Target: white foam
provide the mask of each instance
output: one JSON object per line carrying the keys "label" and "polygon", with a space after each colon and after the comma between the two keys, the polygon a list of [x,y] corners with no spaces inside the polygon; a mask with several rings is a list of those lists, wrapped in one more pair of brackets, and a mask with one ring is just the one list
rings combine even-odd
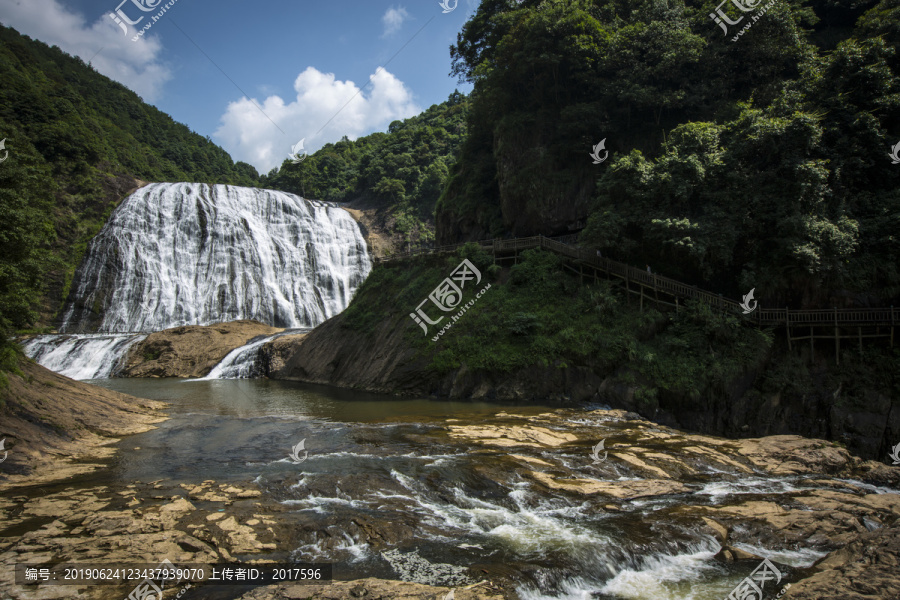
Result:
{"label": "white foam", "polygon": [[520,554],[539,556],[554,551],[587,555],[603,550],[612,540],[574,521],[589,505],[583,504],[576,506],[564,506],[554,505],[545,500],[537,502],[535,507],[527,507],[526,503],[532,496],[524,489],[513,490],[507,496],[516,507],[512,508],[469,496],[459,488],[452,488],[456,504],[440,503],[429,500],[420,493],[414,480],[393,470],[391,476],[412,493],[411,501],[415,502],[427,524],[445,531],[448,527],[458,529],[471,536],[489,538],[494,543]]}
{"label": "white foam", "polygon": [[77,335],[41,335],[30,339],[22,346],[25,354],[46,368],[70,378],[80,380],[109,378],[120,368],[131,346],[145,339],[146,334],[79,334]]}
{"label": "white foam", "polygon": [[721,569],[711,560],[721,547],[711,538],[704,543],[694,545],[688,553],[673,555],[657,555],[646,558],[638,569],[624,569],[601,587],[600,592],[627,599],[642,600],[690,600],[709,597],[709,583],[700,581],[707,573]]}
{"label": "white foam", "polygon": [[839,481],[850,484],[857,487],[880,494],[900,494],[900,490],[883,486],[879,486],[852,479],[840,479],[836,480]]}
{"label": "white foam", "polygon": [[526,586],[520,586],[516,590],[521,600],[593,600],[599,588],[598,586],[581,577],[573,577],[561,582],[559,591],[551,595],[546,595],[536,589]]}
{"label": "white foam", "polygon": [[303,507],[299,510],[311,510],[323,514],[327,513],[326,507],[330,505],[342,505],[357,509],[365,507],[368,503],[362,500],[339,497],[310,496],[300,499],[290,499],[281,501],[281,504],[289,506],[296,506]]}
{"label": "white foam", "polygon": [[779,494],[797,491],[798,488],[788,481],[779,479],[749,478],[731,482],[725,481],[717,481],[708,483],[694,493],[710,496],[715,503],[724,497],[735,495],[762,494]]}
{"label": "white foam", "polygon": [[321,544],[326,540],[320,540],[310,544],[306,544],[299,547],[292,552],[292,557],[313,560],[321,559],[334,560],[335,552],[346,552],[349,556],[348,560],[351,563],[359,562],[367,558],[371,555],[371,549],[369,544],[355,540],[346,532],[342,532],[340,541],[334,546],[332,550],[324,549]]}
{"label": "white foam", "polygon": [[802,548],[798,550],[774,550],[757,545],[753,545],[744,543],[731,543],[733,547],[746,551],[761,557],[766,558],[774,562],[784,564],[798,568],[807,568],[811,566],[829,553],[807,548]]}

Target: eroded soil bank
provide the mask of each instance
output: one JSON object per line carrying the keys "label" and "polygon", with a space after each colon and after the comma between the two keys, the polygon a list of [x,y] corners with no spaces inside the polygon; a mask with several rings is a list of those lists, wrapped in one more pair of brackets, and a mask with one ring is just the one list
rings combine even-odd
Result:
{"label": "eroded soil bank", "polygon": [[48,370],[29,360],[21,360],[19,374],[9,373],[9,388],[0,392],[0,439],[5,439],[5,450],[9,453],[7,459],[0,463],[0,492],[15,486],[57,480],[89,472],[102,466],[98,461],[107,460],[115,451],[110,446],[122,436],[146,431],[167,417],[160,412],[166,405],[161,402],[138,398],[73,380]]}

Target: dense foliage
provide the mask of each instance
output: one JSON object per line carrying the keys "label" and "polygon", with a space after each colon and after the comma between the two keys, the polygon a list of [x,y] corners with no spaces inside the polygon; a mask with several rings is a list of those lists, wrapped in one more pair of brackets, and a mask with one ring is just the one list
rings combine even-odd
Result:
{"label": "dense foliage", "polygon": [[258,175],[251,165],[234,162],[224,150],[146,103],[127,88],[94,71],[80,60],[0,25],[0,139],[5,139],[6,159],[0,166],[0,334],[35,322],[37,304],[48,319],[61,305],[72,275],[90,239],[98,232],[118,200],[137,185],[135,179],[150,181],[187,181],[257,185]]}
{"label": "dense foliage", "polygon": [[459,147],[466,134],[465,120],[468,101],[458,92],[454,92],[445,103],[433,106],[415,117],[391,123],[387,133],[378,132],[352,141],[346,138],[334,144],[328,144],[296,165],[287,159],[279,170],[274,170],[261,179],[265,186],[320,200],[346,202],[363,200],[389,207],[392,214],[390,229],[399,233],[412,242],[427,242],[433,240],[434,206],[447,180],[450,165],[456,160]]}
{"label": "dense foliage", "polygon": [[[640,312],[635,304],[629,306],[622,288],[605,281],[585,285],[562,269],[558,255],[537,250],[525,251],[517,264],[504,274],[477,245],[471,244],[452,255],[408,262],[386,262],[373,271],[341,318],[344,327],[369,333],[385,320],[396,320],[396,327],[407,329],[407,342],[429,360],[429,369],[439,376],[463,367],[482,372],[506,373],[535,366],[556,367],[588,366],[595,372],[634,386],[648,415],[655,412],[658,392],[696,400],[714,395],[751,364],[763,362],[772,349],[772,333],[741,326],[741,321],[733,316],[714,313],[704,304],[690,303],[680,312],[662,313],[649,307]],[[464,258],[471,260],[486,278],[475,290],[491,281],[491,287],[437,342],[431,341],[440,327],[432,327],[426,337],[400,307],[415,307]]]}
{"label": "dense foliage", "polygon": [[[588,223],[581,240],[631,264],[653,264],[658,271],[732,295],[755,286],[762,300],[797,306],[829,306],[860,302],[886,303],[900,295],[900,169],[887,155],[900,138],[900,24],[897,0],[848,2],[783,0],[776,3],[733,41],[752,13],[726,35],[709,17],[720,2],[628,0],[484,0],[451,49],[454,73],[476,84],[470,99],[469,132],[437,210],[438,235],[442,242],[473,237],[457,225],[467,221],[477,235],[561,233],[565,224],[547,225],[541,215],[570,212],[569,229]],[[587,157],[592,146],[605,137],[610,159],[597,166]]]}
{"label": "dense foliage", "polygon": [[[381,345],[385,331],[404,331],[400,349],[382,348],[395,356],[417,355],[416,364],[424,364],[423,381],[438,388],[440,379],[482,382],[498,391],[515,389],[538,400],[547,401],[546,390],[534,391],[527,382],[557,373],[567,381],[579,381],[586,370],[603,381],[600,397],[615,407],[639,411],[644,417],[665,419],[666,413],[720,434],[741,436],[791,433],[842,440],[854,451],[872,453],[870,442],[880,436],[893,399],[900,397],[899,350],[871,345],[841,344],[839,365],[816,344],[816,360],[811,360],[807,349],[790,351],[781,332],[754,328],[752,317],[718,313],[702,303],[688,301],[678,310],[659,311],[648,298],[642,305],[618,282],[584,280],[561,267],[561,256],[533,249],[522,253],[517,264],[501,269],[477,244],[469,244],[452,254],[436,254],[378,264],[339,319],[340,325]],[[424,333],[408,315],[464,258],[471,260],[484,276],[478,286],[464,290],[463,303],[473,300],[475,291],[491,285],[441,336],[436,335],[451,316]],[[865,414],[872,424],[871,430],[848,425],[854,413]],[[441,313],[429,304],[425,311],[436,319]]]}

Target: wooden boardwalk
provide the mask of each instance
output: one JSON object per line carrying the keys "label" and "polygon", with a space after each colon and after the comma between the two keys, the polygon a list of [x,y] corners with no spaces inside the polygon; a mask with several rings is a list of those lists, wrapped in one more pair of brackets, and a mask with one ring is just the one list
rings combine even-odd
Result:
{"label": "wooden boardwalk", "polygon": [[[836,360],[839,360],[841,340],[857,340],[861,351],[863,338],[888,338],[893,349],[895,325],[900,324],[900,310],[895,307],[858,309],[815,309],[791,310],[787,308],[764,308],[760,306],[746,316],[740,303],[679,281],[600,256],[594,251],[573,245],[574,237],[554,238],[536,236],[524,238],[483,240],[477,243],[486,251],[492,254],[496,263],[507,261],[517,262],[519,253],[525,250],[538,248],[553,252],[568,259],[564,267],[583,278],[595,280],[602,278],[621,280],[628,295],[639,295],[641,311],[645,302],[671,306],[678,310],[684,300],[699,300],[718,310],[736,314],[760,327],[785,328],[790,349],[794,341],[808,340],[814,357],[816,339],[834,340]],[[375,263],[406,258],[418,255],[454,252],[466,244],[455,244],[417,250],[376,259]]]}

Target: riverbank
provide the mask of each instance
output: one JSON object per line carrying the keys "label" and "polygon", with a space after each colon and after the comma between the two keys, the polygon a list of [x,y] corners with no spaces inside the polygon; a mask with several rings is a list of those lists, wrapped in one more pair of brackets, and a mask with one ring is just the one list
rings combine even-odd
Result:
{"label": "riverbank", "polygon": [[[315,328],[301,343],[279,349],[277,363],[264,371],[268,377],[399,395],[574,406],[597,403],[632,411],[669,427],[734,438],[784,434],[830,439],[869,459],[886,460],[891,448],[900,441],[900,379],[896,371],[897,350],[872,344],[861,349],[842,347],[839,365],[820,351],[813,357],[807,347],[789,349],[781,331],[762,330],[736,316],[717,313],[703,303],[687,302],[677,312],[654,308],[649,299],[636,302],[610,281],[584,281],[566,271],[559,258],[549,252],[525,251],[511,268],[501,268],[482,249],[467,247],[453,253],[377,264],[346,310]],[[442,312],[428,299],[431,292],[465,259],[471,260],[481,276],[464,289],[460,306],[472,300],[476,291],[490,282],[492,289],[453,324],[452,330],[435,342],[431,340],[456,312]],[[410,317],[421,305],[437,324],[425,328]]]}
{"label": "riverbank", "polygon": [[[615,541],[602,561],[590,551],[582,568],[615,559],[603,588],[610,597],[667,597],[653,561],[692,561],[710,573],[746,575],[764,558],[772,560],[792,587],[784,598],[803,600],[853,597],[868,587],[889,595],[897,589],[900,469],[854,457],[845,449],[825,441],[790,435],[738,440],[686,434],[617,410],[508,410],[494,413],[397,420],[358,425],[332,422],[307,442],[310,457],[297,465],[284,458],[290,448],[272,447],[269,433],[259,450],[240,444],[239,463],[259,475],[226,480],[156,477],[118,483],[85,479],[74,485],[21,485],[0,495],[0,595],[17,599],[79,597],[95,600],[120,600],[128,590],[102,586],[88,588],[46,587],[29,594],[12,585],[13,564],[53,561],[101,564],[159,563],[164,557],[177,564],[289,559],[336,562],[339,581],[327,586],[284,585],[232,591],[221,597],[249,600],[368,598],[442,600],[452,588],[457,600],[518,600],[539,573],[568,572],[577,565],[553,566],[580,554],[597,518]],[[193,407],[187,407],[176,429],[199,427],[217,457],[220,440]],[[349,428],[349,437],[327,443],[325,431]],[[420,536],[448,539],[430,552]],[[150,455],[136,447],[125,456],[126,463]],[[564,506],[574,507],[573,521],[559,520]],[[179,472],[176,453],[168,451],[172,470]],[[476,523],[480,538],[464,544]],[[198,599],[211,592],[200,586],[191,592]],[[451,586],[440,582],[450,574],[460,582]],[[219,426],[232,433],[234,420]],[[437,486],[427,494],[422,486]]]}
{"label": "riverbank", "polygon": [[48,370],[30,360],[24,359],[19,362],[19,373],[6,373],[10,383],[0,394],[0,439],[5,439],[6,460],[0,463],[0,491],[23,485],[33,485],[80,475],[100,468],[115,452],[110,446],[124,436],[146,431],[167,418],[161,412],[166,403],[133,397],[73,380]]}

